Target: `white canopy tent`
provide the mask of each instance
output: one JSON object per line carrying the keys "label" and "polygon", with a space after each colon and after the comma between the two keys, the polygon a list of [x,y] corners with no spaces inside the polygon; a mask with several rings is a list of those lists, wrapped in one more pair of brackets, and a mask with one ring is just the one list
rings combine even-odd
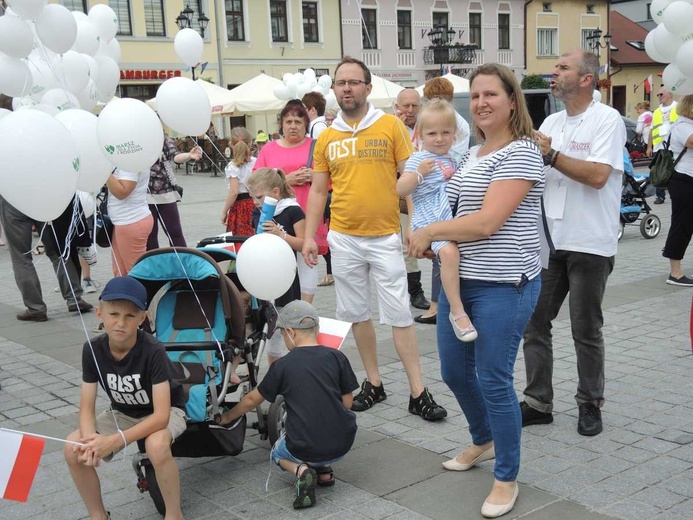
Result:
{"label": "white canopy tent", "polygon": [[390,81],[375,75],[371,76],[372,89],[371,93],[368,97],[368,102],[372,103],[377,108],[391,108],[397,97],[400,91],[404,89],[402,86]]}
{"label": "white canopy tent", "polygon": [[228,91],[232,104],[232,110],[234,116],[242,115],[248,113],[252,114],[277,112],[282,110],[286,104],[286,101],[278,99],[274,94],[274,90],[275,86],[284,86],[282,81],[262,73],[259,75]]}
{"label": "white canopy tent", "polygon": [[[469,84],[470,86],[469,80],[466,79],[454,74],[449,73],[442,76],[444,78],[450,81],[453,85],[454,93],[458,93],[469,92],[470,89]],[[423,93],[424,85],[419,85],[415,90],[423,97]]]}

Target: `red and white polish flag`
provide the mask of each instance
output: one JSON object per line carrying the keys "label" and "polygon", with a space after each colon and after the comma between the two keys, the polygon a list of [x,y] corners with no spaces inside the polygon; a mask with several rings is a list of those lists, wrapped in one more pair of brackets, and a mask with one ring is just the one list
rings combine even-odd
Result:
{"label": "red and white polish flag", "polygon": [[351,327],[351,323],[328,318],[320,317],[319,330],[317,338],[318,344],[339,350],[342,345],[344,340],[348,334]]}
{"label": "red and white polish flag", "polygon": [[41,438],[12,432],[0,431],[0,495],[4,499],[26,502],[41,458],[45,440]]}

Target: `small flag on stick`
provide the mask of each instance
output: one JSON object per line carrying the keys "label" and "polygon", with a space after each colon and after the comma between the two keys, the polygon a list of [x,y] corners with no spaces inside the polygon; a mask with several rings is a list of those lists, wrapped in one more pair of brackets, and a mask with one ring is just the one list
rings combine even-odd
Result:
{"label": "small flag on stick", "polygon": [[653,76],[649,75],[644,81],[644,85],[645,93],[649,95],[652,91],[653,80]]}
{"label": "small flag on stick", "polygon": [[319,332],[317,339],[318,344],[339,350],[348,334],[351,327],[351,323],[328,318],[320,317]]}
{"label": "small flag on stick", "polygon": [[41,438],[14,432],[0,431],[0,492],[3,499],[26,502],[41,458],[45,440]]}

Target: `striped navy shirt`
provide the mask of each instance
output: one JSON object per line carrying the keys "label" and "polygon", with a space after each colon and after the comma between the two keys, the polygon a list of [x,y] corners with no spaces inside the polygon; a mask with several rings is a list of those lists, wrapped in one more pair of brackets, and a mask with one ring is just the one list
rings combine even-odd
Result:
{"label": "striped navy shirt", "polygon": [[500,229],[490,237],[475,241],[458,243],[460,254],[460,265],[459,272],[461,278],[506,283],[518,283],[524,274],[530,281],[541,272],[540,247],[538,228],[540,213],[540,198],[543,192],[545,179],[541,153],[534,143],[526,139],[513,142],[489,155],[477,157],[480,146],[472,147],[464,156],[457,171],[448,183],[446,190],[456,218],[471,214],[480,210],[489,185],[494,181],[514,179],[526,179],[534,183],[528,194]]}

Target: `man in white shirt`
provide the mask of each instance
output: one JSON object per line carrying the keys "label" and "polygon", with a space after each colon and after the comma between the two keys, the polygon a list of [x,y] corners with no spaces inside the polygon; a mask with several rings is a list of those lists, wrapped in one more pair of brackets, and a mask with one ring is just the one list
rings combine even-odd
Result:
{"label": "man in white shirt", "polygon": [[[661,87],[657,95],[660,102],[659,106],[654,112],[652,116],[652,129],[650,133],[647,151],[647,157],[652,156],[653,153],[664,148],[664,142],[668,140],[671,126],[678,118],[677,108],[677,102],[673,100],[673,95],[666,87]],[[660,204],[664,203],[666,193],[665,188],[656,188],[656,195],[655,204]]]}
{"label": "man in white shirt", "polygon": [[324,116],[326,105],[326,101],[323,95],[318,92],[310,92],[305,94],[301,100],[308,113],[310,124],[307,135],[313,139],[317,139],[318,137],[328,126]]}
{"label": "man in white shirt", "polygon": [[[395,111],[395,115],[403,121],[411,139],[415,149],[418,149],[417,144],[416,125],[419,111],[421,107],[421,98],[418,92],[412,88],[404,88],[398,95],[394,104]],[[407,273],[408,291],[410,298],[410,304],[417,309],[429,309],[431,304],[425,297],[421,283],[421,271],[416,258],[406,254],[406,244],[403,244],[403,252],[405,256],[405,264]],[[404,228],[408,223],[408,215],[400,212],[400,220],[402,227],[402,236],[404,237]],[[408,206],[407,212],[411,213],[412,207]],[[400,206],[402,209],[403,201]]]}
{"label": "man in white shirt", "polygon": [[522,406],[523,426],[552,423],[553,397],[552,379],[553,361],[551,326],[568,294],[573,338],[577,355],[578,387],[575,398],[579,407],[578,433],[589,436],[596,435],[602,431],[601,407],[604,401],[604,354],[602,302],[608,277],[613,268],[617,245],[623,163],[622,151],[626,141],[625,126],[618,112],[606,105],[593,101],[593,94],[599,74],[599,59],[590,52],[575,50],[562,55],[554,69],[550,84],[553,95],[565,102],[566,110],[549,116],[535,135],[546,165],[545,210],[555,250],[550,254],[548,266],[542,273],[542,290],[533,316],[524,334],[524,350],[527,380]]}

